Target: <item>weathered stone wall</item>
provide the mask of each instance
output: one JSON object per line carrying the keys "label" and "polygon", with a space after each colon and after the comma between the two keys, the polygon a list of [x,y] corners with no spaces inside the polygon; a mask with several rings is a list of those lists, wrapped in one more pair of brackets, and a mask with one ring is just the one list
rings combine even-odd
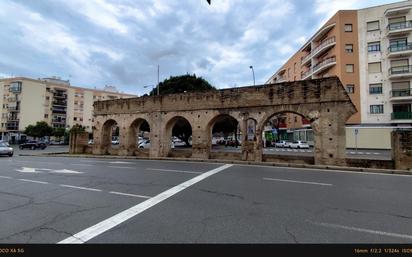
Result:
{"label": "weathered stone wall", "polygon": [[70,132],[69,145],[69,153],[72,154],[85,153],[88,145],[88,133],[86,132],[80,132],[76,133],[72,132],[71,134]]}
{"label": "weathered stone wall", "polygon": [[394,161],[396,169],[402,169],[406,170],[411,169],[412,171],[412,130],[396,130],[391,133],[392,141],[392,158]]}
{"label": "weathered stone wall", "polygon": [[[214,123],[220,115],[228,115],[237,120],[240,125],[242,136],[242,150],[238,158],[253,161],[262,161],[263,151],[263,144],[261,135],[266,121],[277,113],[290,112],[299,114],[311,121],[315,139],[315,164],[339,165],[345,165],[345,126],[346,120],[357,111],[337,77],[249,87],[227,89],[200,93],[191,93],[123,99],[95,102],[94,107],[94,154],[108,154],[135,155],[136,125],[142,120],[148,121],[150,128],[150,138],[151,144],[149,157],[166,157],[174,154],[170,146],[170,138],[173,126],[177,119],[185,119],[190,123],[192,130],[192,150],[191,157],[206,159],[215,157],[211,152],[211,134]],[[116,122],[120,129],[120,145],[117,151],[111,150],[110,137],[110,126]],[[248,119],[253,119],[256,123],[256,137],[250,141],[246,140],[246,123]]]}

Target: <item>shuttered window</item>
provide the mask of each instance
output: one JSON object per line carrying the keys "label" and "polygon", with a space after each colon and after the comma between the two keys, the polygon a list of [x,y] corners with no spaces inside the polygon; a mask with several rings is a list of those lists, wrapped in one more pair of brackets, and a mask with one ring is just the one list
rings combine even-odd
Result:
{"label": "shuttered window", "polygon": [[371,73],[380,73],[381,71],[381,62],[376,62],[374,63],[368,63],[368,72]]}

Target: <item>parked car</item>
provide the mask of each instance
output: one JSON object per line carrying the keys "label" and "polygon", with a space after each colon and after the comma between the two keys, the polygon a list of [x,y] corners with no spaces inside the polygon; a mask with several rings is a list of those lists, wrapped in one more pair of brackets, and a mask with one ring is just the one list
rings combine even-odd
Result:
{"label": "parked car", "polygon": [[112,144],[114,145],[118,145],[119,144],[119,140],[112,140]]}
{"label": "parked car", "polygon": [[34,141],[26,141],[28,142],[19,145],[19,149],[26,149],[26,148],[34,150],[37,149],[42,149],[42,150],[46,148],[47,146],[44,142]]}
{"label": "parked car", "polygon": [[150,140],[145,140],[139,144],[138,147],[138,148],[143,149],[151,148],[150,147]]}
{"label": "parked car", "polygon": [[88,142],[89,146],[90,145],[94,144],[93,138],[92,140],[91,138]]}
{"label": "parked car", "polygon": [[301,149],[309,149],[309,144],[307,142],[303,141],[294,141],[294,142],[290,144],[290,148]]}
{"label": "parked car", "polygon": [[282,140],[280,141],[275,143],[275,147],[285,148],[289,148],[291,143],[292,142],[284,141],[286,140]]}
{"label": "parked car", "polygon": [[10,146],[7,142],[1,141],[0,142],[0,155],[8,155],[9,157],[13,156],[14,151],[12,147],[10,147]]}
{"label": "parked car", "polygon": [[64,144],[64,141],[58,141],[52,140],[52,142],[51,140],[49,144],[52,145],[60,145]]}

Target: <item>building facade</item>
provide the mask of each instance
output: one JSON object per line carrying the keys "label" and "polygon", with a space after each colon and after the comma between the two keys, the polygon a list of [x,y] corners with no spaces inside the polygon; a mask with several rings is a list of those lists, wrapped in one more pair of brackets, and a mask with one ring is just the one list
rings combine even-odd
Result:
{"label": "building facade", "polygon": [[[347,122],[347,133],[356,137],[360,134],[365,136],[372,135],[378,135],[372,138],[363,138],[364,142],[379,140],[379,135],[387,137],[393,128],[412,126],[412,97],[411,90],[412,68],[411,64],[412,58],[412,32],[412,0],[395,3],[356,10],[342,10],[333,15],[285,64],[265,83],[270,83],[336,76],[341,80],[358,111]],[[355,147],[354,140],[348,138],[348,147]],[[385,143],[385,146],[374,146],[370,148],[387,148],[391,146]],[[385,131],[379,134],[375,131]],[[367,143],[363,148],[369,148]]]}
{"label": "building facade", "polygon": [[95,101],[134,97],[136,96],[117,92],[111,87],[108,87],[104,90],[93,89],[71,86],[69,81],[62,80],[56,77],[40,79],[34,79],[22,77],[0,79],[0,106],[2,107],[0,129],[0,135],[2,140],[16,142],[20,140],[26,127],[35,124],[39,121],[45,121],[54,128],[70,128],[76,124],[83,125],[90,133],[92,130],[93,118],[93,102]]}

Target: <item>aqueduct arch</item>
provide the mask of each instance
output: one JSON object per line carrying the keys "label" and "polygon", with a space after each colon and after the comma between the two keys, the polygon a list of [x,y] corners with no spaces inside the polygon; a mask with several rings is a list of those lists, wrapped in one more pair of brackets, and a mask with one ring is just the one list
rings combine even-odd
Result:
{"label": "aqueduct arch", "polygon": [[[239,122],[242,139],[241,154],[239,158],[245,160],[261,161],[263,153],[261,136],[265,122],[276,113],[290,112],[299,114],[310,121],[314,134],[315,139],[314,154],[315,164],[345,165],[345,124],[348,118],[357,111],[337,76],[321,79],[248,87],[226,89],[214,91],[165,95],[112,100],[95,102],[94,107],[95,125],[94,136],[95,140],[93,154],[107,154],[107,140],[105,123],[114,119],[120,127],[120,155],[130,154],[130,126],[136,119],[141,118],[147,121],[150,125],[150,132],[151,144],[149,157],[166,157],[170,150],[170,125],[178,119],[184,119],[190,124],[192,131],[192,158],[199,158],[206,159],[210,158],[211,131],[216,117],[223,115],[230,115]],[[251,118],[255,123],[255,137],[248,138],[248,122]]]}

